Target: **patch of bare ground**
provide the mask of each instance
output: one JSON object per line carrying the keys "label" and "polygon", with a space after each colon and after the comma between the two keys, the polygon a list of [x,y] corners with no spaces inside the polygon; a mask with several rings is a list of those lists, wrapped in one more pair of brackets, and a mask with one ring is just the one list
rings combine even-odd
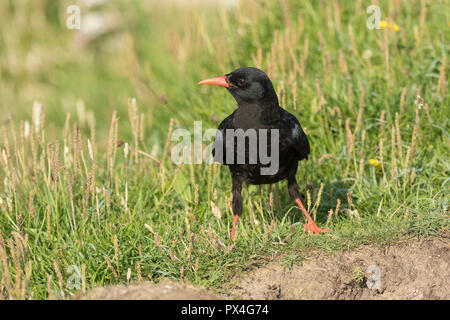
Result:
{"label": "patch of bare ground", "polygon": [[[139,284],[95,288],[84,296],[80,295],[77,299],[110,299],[114,300],[131,299],[148,299],[165,300],[174,299],[201,300],[238,298],[245,299],[450,299],[450,254],[449,238],[429,238],[382,246],[366,245],[347,251],[331,254],[317,253],[304,260],[301,265],[295,265],[288,271],[280,258],[262,267],[240,275],[234,279],[235,285],[221,288],[220,292],[227,292],[223,295],[219,295],[205,289],[196,287],[180,282],[164,280],[157,284],[150,282]],[[377,286],[377,282],[369,281],[372,279],[376,280],[376,267],[379,271],[379,289],[367,287],[372,285]],[[377,266],[372,269],[373,274],[367,271],[370,266]]]}
{"label": "patch of bare ground", "polygon": [[[231,295],[237,297],[245,299],[450,299],[449,239],[440,239],[430,238],[389,245],[380,246],[366,245],[349,251],[339,252],[332,254],[321,254],[305,259],[301,265],[295,265],[289,270],[285,269],[281,260],[271,262],[267,265],[240,276],[235,281],[236,285],[228,289]],[[377,270],[379,271],[379,289],[376,288]]]}
{"label": "patch of bare ground", "polygon": [[224,298],[204,289],[191,286],[180,282],[176,282],[168,280],[164,280],[157,284],[150,282],[145,282],[141,284],[127,285],[104,287],[99,287],[94,289],[85,295],[78,297],[78,299],[89,300],[205,300],[222,299]]}

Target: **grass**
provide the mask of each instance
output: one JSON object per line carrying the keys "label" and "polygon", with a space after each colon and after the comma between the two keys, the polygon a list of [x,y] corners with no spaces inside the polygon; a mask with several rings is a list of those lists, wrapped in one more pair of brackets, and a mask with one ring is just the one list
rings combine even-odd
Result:
{"label": "grass", "polygon": [[365,274],[361,267],[358,266],[354,268],[353,273],[353,277],[352,279],[356,284],[361,285],[363,284],[365,278]]}
{"label": "grass", "polygon": [[[180,279],[217,289],[237,274],[284,254],[287,267],[302,260],[312,250],[337,251],[369,243],[389,243],[409,236],[436,236],[448,230],[449,156],[449,101],[446,95],[448,67],[448,1],[380,1],[382,19],[394,21],[401,30],[368,30],[366,26],[368,1],[243,1],[238,8],[190,7],[155,7],[149,2],[117,1],[94,11],[114,17],[112,29],[93,40],[65,27],[65,2],[33,1],[0,1],[0,108],[2,112],[0,212],[0,297],[8,299],[66,298],[96,286],[167,278]],[[285,182],[269,191],[252,186],[244,190],[244,214],[238,225],[236,242],[229,241],[232,218],[230,199],[231,180],[226,168],[217,164],[177,165],[170,160],[171,149],[176,143],[169,138],[175,128],[193,128],[193,122],[202,120],[204,129],[213,128],[235,108],[234,99],[223,90],[196,86],[197,80],[223,74],[241,66],[257,66],[269,72],[283,107],[297,116],[308,135],[313,149],[309,162],[302,162],[297,176],[310,210],[321,226],[327,225],[333,232],[311,237],[303,231],[303,218],[289,199]]]}

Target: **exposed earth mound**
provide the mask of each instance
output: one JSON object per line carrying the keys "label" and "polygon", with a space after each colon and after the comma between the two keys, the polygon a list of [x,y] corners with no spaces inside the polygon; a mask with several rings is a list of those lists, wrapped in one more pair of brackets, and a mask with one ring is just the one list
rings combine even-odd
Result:
{"label": "exposed earth mound", "polygon": [[123,300],[127,299],[136,300],[198,300],[204,300],[223,299],[223,298],[202,288],[198,288],[188,285],[168,280],[165,280],[157,284],[151,282],[147,282],[140,284],[125,286],[97,287],[79,299],[110,300]]}
{"label": "exposed earth mound", "polygon": [[149,282],[134,285],[105,287],[96,288],[79,299],[232,299],[236,298],[247,299],[450,299],[450,247],[448,238],[433,239],[429,238],[390,245],[381,246],[367,245],[356,249],[332,254],[317,254],[304,260],[302,264],[293,266],[290,270],[286,269],[280,259],[245,274],[240,274],[234,281],[237,285],[220,289],[227,294],[219,295],[202,288],[198,288],[182,283],[165,280],[157,284]]}
{"label": "exposed earth mound", "polygon": [[231,293],[245,299],[450,299],[450,256],[448,239],[424,239],[422,240],[380,247],[370,246],[363,246],[355,250],[340,252],[330,255],[324,254],[306,259],[301,265],[296,265],[289,271],[284,268],[280,262],[272,262],[261,268],[257,269],[242,277],[238,285],[231,289]]}

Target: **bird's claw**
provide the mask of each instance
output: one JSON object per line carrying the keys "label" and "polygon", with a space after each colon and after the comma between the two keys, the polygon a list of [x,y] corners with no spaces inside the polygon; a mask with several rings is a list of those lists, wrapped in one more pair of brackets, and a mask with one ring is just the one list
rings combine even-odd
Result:
{"label": "bird's claw", "polygon": [[313,222],[308,222],[308,223],[304,225],[305,230],[310,234],[318,234],[323,232],[327,232],[329,231],[328,229],[324,229],[318,228],[316,224]]}

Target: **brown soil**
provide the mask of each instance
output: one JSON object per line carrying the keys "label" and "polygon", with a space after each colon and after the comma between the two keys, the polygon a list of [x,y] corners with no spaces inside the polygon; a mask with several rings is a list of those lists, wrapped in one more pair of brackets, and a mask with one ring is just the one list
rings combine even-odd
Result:
{"label": "brown soil", "polygon": [[[376,246],[363,246],[353,250],[332,254],[317,254],[303,261],[302,265],[295,265],[289,270],[285,269],[281,260],[271,262],[265,266],[238,276],[233,282],[238,284],[220,289],[228,294],[220,296],[202,288],[197,288],[181,283],[165,280],[158,284],[148,282],[137,285],[105,287],[96,288],[79,299],[222,299],[231,298],[254,299],[450,299],[450,247],[448,239],[425,239],[380,247]],[[369,282],[376,274],[367,269],[374,265],[380,273],[378,290],[375,282]],[[370,289],[371,283],[376,285]]]}
{"label": "brown soil", "polygon": [[[324,254],[306,259],[301,265],[295,266],[289,271],[285,269],[279,261],[272,262],[265,266],[242,276],[237,285],[230,290],[232,294],[244,299],[450,299],[450,256],[448,239],[424,239],[424,240],[380,247],[372,246],[363,246],[357,249],[345,252],[339,252],[332,255]],[[374,272],[367,271],[368,266],[377,266],[380,273],[380,283],[379,289],[374,288],[368,289],[367,279],[375,276]],[[366,276],[358,281],[354,274],[357,267]],[[374,283],[369,281],[369,287]]]}
{"label": "brown soil", "polygon": [[123,300],[127,299],[136,300],[205,300],[222,299],[224,298],[202,288],[198,288],[182,283],[174,282],[169,280],[165,280],[157,284],[150,282],[146,282],[142,284],[123,286],[99,287],[94,289],[84,296],[79,297],[79,299],[108,300]]}

